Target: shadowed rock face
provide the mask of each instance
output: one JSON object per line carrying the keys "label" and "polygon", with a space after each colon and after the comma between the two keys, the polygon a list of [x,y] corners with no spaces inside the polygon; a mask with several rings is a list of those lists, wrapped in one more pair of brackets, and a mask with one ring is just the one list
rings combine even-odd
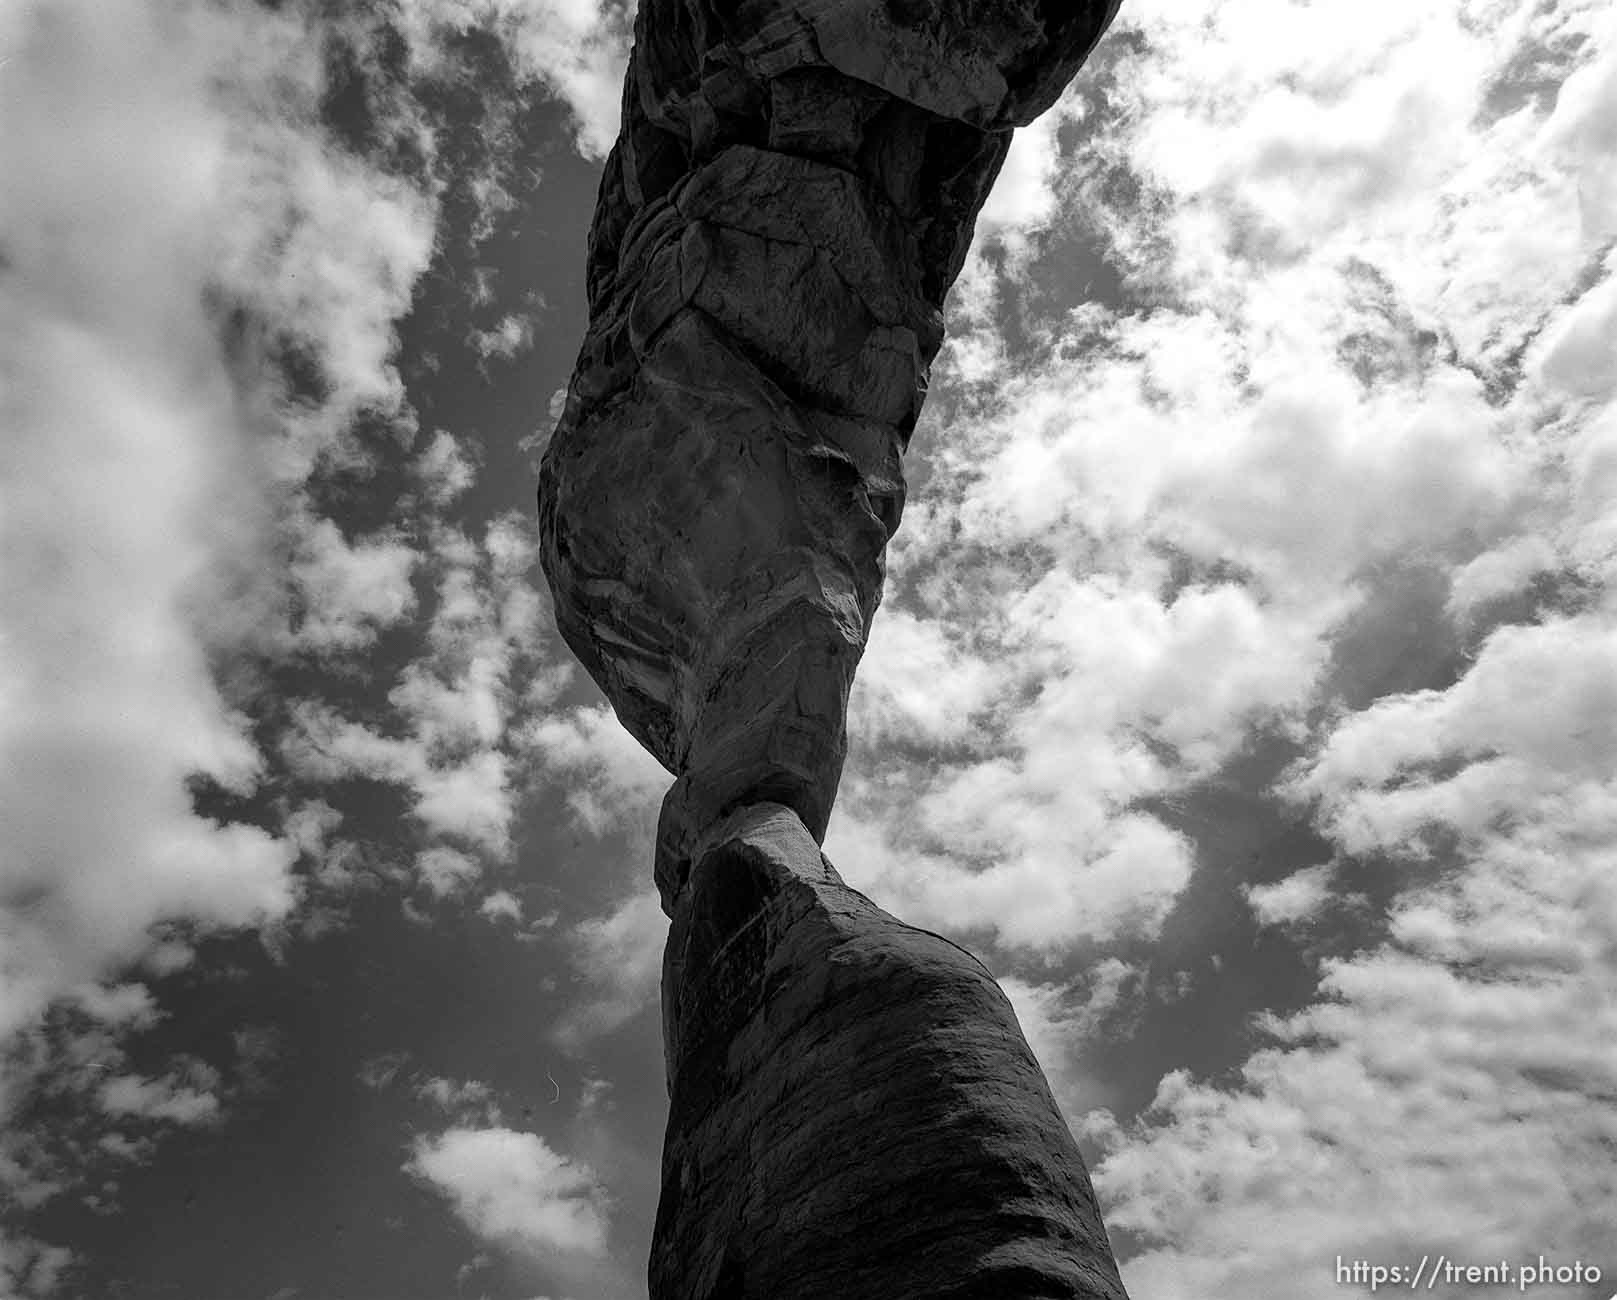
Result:
{"label": "shadowed rock face", "polygon": [[903,924],[845,885],[791,810],[766,803],[739,810],[705,836],[664,955],[664,1025],[672,1102],[650,1271],[652,1297],[697,1300],[1027,1300],[1032,1297],[1123,1297],[1080,1155],[998,984],[976,958],[941,937]]}
{"label": "shadowed rock face", "polygon": [[1117,0],[641,0],[618,140],[602,183],[589,249],[590,328],[540,476],[541,552],[561,632],[633,734],[676,776],[660,818],[654,877],[673,924],[664,988],[672,1112],[652,1272],[656,1300],[807,1296],[1121,1296],[1080,1160],[1004,999],[980,965],[944,940],[903,926],[842,885],[819,854],[845,754],[847,696],[881,595],[884,549],[903,511],[902,460],[942,335],[942,307],[1012,133],[1054,102],[1110,20]]}

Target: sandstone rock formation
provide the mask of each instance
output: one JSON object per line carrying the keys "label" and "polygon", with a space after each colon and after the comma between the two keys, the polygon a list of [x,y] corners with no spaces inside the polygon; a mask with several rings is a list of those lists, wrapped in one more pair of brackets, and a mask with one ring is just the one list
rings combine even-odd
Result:
{"label": "sandstone rock formation", "polygon": [[698,1300],[938,1300],[1123,1296],[1080,1155],[1000,988],[979,961],[946,939],[902,924],[843,883],[791,809],[762,803],[738,810],[704,836],[671,930],[664,966],[664,1025],[671,1103],[650,1272],[652,1296]]}
{"label": "sandstone rock formation", "polygon": [[660,821],[654,875],[673,926],[664,974],[665,1031],[672,1105],[652,1266],[653,1300],[750,1300],[754,1297],[1122,1296],[1082,1164],[1006,1002],[983,968],[953,944],[899,923],[844,886],[819,853],[846,752],[846,699],[881,594],[884,550],[903,509],[902,461],[942,336],[942,307],[1012,133],[1054,102],[1110,21],[1117,0],[640,0],[618,144],[609,158],[589,243],[590,324],[561,418],[540,468],[541,553],[562,633],[634,735],[675,775]]}

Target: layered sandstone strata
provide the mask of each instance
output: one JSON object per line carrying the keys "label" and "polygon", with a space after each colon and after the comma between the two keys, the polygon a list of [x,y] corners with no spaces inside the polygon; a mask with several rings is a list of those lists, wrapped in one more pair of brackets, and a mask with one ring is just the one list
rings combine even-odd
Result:
{"label": "layered sandstone strata", "polygon": [[[673,1114],[653,1269],[657,1300],[789,1296],[780,1271],[812,1241],[855,1233],[830,1295],[1121,1295],[1079,1159],[1001,994],[961,950],[886,917],[803,856],[825,831],[846,751],[846,698],[882,591],[884,545],[898,526],[905,492],[901,462],[942,336],[942,307],[1012,133],[1054,102],[1109,22],[1116,0],[1063,4],[1041,0],[641,0],[621,127],[601,188],[589,249],[590,324],[562,415],[542,463],[539,499],[543,559],[561,632],[630,730],[675,776],[660,822],[654,876],[674,926],[664,992]],[[886,1188],[894,1213],[952,1224],[940,1238],[914,1223],[909,1267],[930,1289],[897,1290],[892,1268],[867,1275],[890,1245],[848,1219],[844,1193],[860,1185]],[[767,871],[712,839],[725,817],[763,807],[805,832]],[[841,1125],[853,1165],[822,1205],[808,1185],[812,1161],[765,1156],[778,1143],[821,1141]],[[1037,1289],[985,1290],[989,1257],[1010,1262],[1041,1250]],[[903,1042],[878,1087],[856,1088],[870,1044]],[[828,1036],[816,1069],[805,1073],[790,1058],[807,1047],[805,1024]],[[1065,1273],[1047,1262],[1069,1247],[1079,1261]],[[745,902],[767,877],[775,903]],[[949,1034],[923,1028],[948,1008]],[[960,1208],[938,1201],[947,1175]],[[775,913],[812,895],[810,913]],[[699,966],[704,995],[686,988]],[[957,1152],[946,1167],[925,1152]],[[768,1202],[798,1207],[770,1218]]]}

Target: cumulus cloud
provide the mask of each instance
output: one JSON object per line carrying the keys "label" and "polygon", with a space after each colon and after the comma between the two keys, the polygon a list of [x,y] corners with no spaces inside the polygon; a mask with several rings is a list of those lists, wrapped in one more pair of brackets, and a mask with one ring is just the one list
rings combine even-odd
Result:
{"label": "cumulus cloud", "polygon": [[590,1167],[557,1152],[538,1135],[499,1127],[452,1128],[433,1136],[417,1138],[406,1170],[445,1198],[463,1224],[473,1233],[510,1250],[543,1261],[557,1255],[601,1256],[605,1253],[610,1201]]}
{"label": "cumulus cloud", "polygon": [[[422,201],[331,151],[314,122],[320,80],[318,44],[294,16],[180,7],[164,21],[144,4],[18,6],[7,10],[4,167],[11,180],[0,203],[7,269],[0,283],[0,341],[7,373],[4,542],[4,702],[0,709],[0,800],[8,830],[5,925],[9,954],[0,1026],[18,1028],[62,990],[141,954],[155,921],[177,918],[237,927],[283,914],[292,901],[290,845],[251,825],[220,825],[193,813],[185,781],[199,774],[236,793],[249,793],[263,771],[241,715],[225,702],[209,671],[209,656],[240,646],[247,612],[223,596],[272,551],[275,485],[291,483],[321,437],[359,402],[396,402],[390,324],[431,247],[430,211]],[[241,303],[320,359],[331,400],[262,437],[278,380],[243,368],[220,347],[219,302]],[[387,600],[333,548],[310,563],[362,593],[360,620],[391,617],[397,590],[386,572]],[[327,629],[354,624],[334,589],[316,601]]]}
{"label": "cumulus cloud", "polygon": [[[1126,11],[1092,84],[1069,94],[1058,117],[1084,118],[1091,137],[1065,162],[1050,130],[1029,133],[981,238],[1089,228],[1149,307],[1087,305],[1061,316],[1019,318],[1032,347],[1007,347],[1001,286],[1032,275],[1025,258],[1001,273],[976,257],[950,305],[952,334],[933,379],[934,412],[915,443],[929,474],[892,551],[893,599],[879,618],[855,706],[856,750],[837,838],[850,845],[857,820],[946,826],[902,900],[956,926],[968,909],[937,907],[957,879],[972,882],[979,922],[1018,943],[1060,944],[1074,909],[1047,909],[1048,927],[1004,911],[1026,890],[991,892],[993,873],[1022,872],[1045,904],[1070,887],[1115,827],[1148,823],[1138,803],[1208,777],[1265,725],[1293,733],[1331,679],[1333,648],[1375,602],[1376,584],[1388,567],[1429,565],[1452,573],[1451,614],[1482,634],[1501,601],[1573,555],[1600,562],[1607,434],[1598,411],[1556,415],[1555,397],[1605,394],[1607,269],[1584,284],[1590,212],[1571,200],[1607,147],[1590,114],[1607,93],[1599,23],[1591,6],[1490,11],[1488,18],[1385,6],[1337,31],[1332,17],[1280,3],[1216,7],[1208,16],[1145,3]],[[1159,833],[1133,904],[1087,908],[1090,936],[1160,917],[1186,876],[1187,849]],[[1553,102],[1515,90],[1509,70],[1532,59],[1567,85]],[[1042,867],[1026,849],[1058,821],[1066,840]],[[883,758],[901,738],[929,753],[930,770]],[[1563,526],[1567,495],[1587,505]],[[911,825],[893,862],[918,845]]]}
{"label": "cumulus cloud", "polygon": [[[415,818],[431,833],[456,837],[501,858],[508,850],[513,811],[507,777],[509,760],[497,750],[481,749],[456,762],[436,763],[418,736],[387,736],[365,725],[347,720],[328,707],[306,701],[293,708],[294,729],[283,741],[284,754],[295,772],[312,781],[334,781],[357,776],[403,786],[412,793]],[[435,860],[422,865],[429,872],[443,865]]]}
{"label": "cumulus cloud", "polygon": [[437,429],[415,462],[415,471],[423,483],[429,503],[440,510],[464,493],[475,482],[476,470],[466,446],[452,434]]}
{"label": "cumulus cloud", "polygon": [[[1605,1037],[1613,942],[1609,877],[1595,866],[1611,839],[1613,460],[1612,283],[1614,33],[1595,5],[1361,6],[1351,18],[1279,3],[1220,4],[1193,14],[1148,0],[1125,9],[1099,92],[1113,105],[1056,189],[1061,220],[1089,221],[1150,311],[1092,307],[1040,323],[1034,364],[1012,362],[992,312],[972,315],[940,385],[960,404],[935,463],[937,499],[894,551],[898,590],[956,628],[965,600],[1011,612],[963,642],[1025,653],[1044,641],[1083,669],[1090,695],[1060,715],[1067,772],[1115,795],[1089,833],[1130,815],[1129,792],[1166,793],[1214,775],[1259,727],[1278,727],[1305,751],[1278,791],[1312,812],[1337,860],[1241,890],[1260,925],[1316,927],[1368,869],[1404,871],[1372,943],[1322,963],[1316,1000],[1299,1012],[1258,1017],[1263,1044],[1231,1083],[1169,1073],[1147,1112],[1127,1124],[1096,1111],[1084,1127],[1109,1153],[1095,1174],[1112,1223],[1143,1249],[1125,1268],[1133,1289],[1154,1295],[1330,1296],[1335,1255],[1395,1260],[1495,1243],[1501,1256],[1596,1255],[1604,1230],[1588,1207],[1609,1204],[1610,1068],[1586,1046]],[[1439,646],[1458,628],[1465,654],[1424,687],[1363,699],[1357,640],[1397,573],[1435,572],[1449,598],[1406,635]],[[1021,783],[1039,750],[1030,723],[1061,700],[1060,671],[1038,666],[1032,699],[1010,695],[986,714],[1001,750],[921,780],[927,816],[979,851],[994,808],[949,799],[1007,770]],[[1080,1039],[1029,987],[1020,993],[1044,1056]],[[1177,657],[1174,609],[1205,591],[1207,635]],[[991,877],[938,843],[913,892],[967,869]],[[940,548],[990,576],[945,586],[928,551]],[[1041,613],[1039,634],[1012,639],[1019,602]],[[917,794],[870,757],[870,783]],[[1002,941],[1015,914],[987,903]],[[1107,672],[1104,651],[1115,641],[1126,670]]]}
{"label": "cumulus cloud", "polygon": [[1147,1248],[1127,1269],[1132,1288],[1168,1298],[1231,1292],[1264,1297],[1323,1297],[1340,1292],[1329,1266],[1336,1256],[1416,1261],[1429,1250],[1461,1258],[1481,1240],[1499,1257],[1520,1261],[1547,1254],[1596,1260],[1609,1243],[1605,1210],[1617,1191],[1605,1150],[1615,1138],[1609,1107],[1617,1077],[1593,1045],[1611,1032],[1609,1000],[1596,991],[1612,980],[1613,905],[1609,884],[1577,837],[1613,832],[1607,807],[1499,839],[1468,859],[1462,883],[1415,892],[1393,910],[1394,941],[1368,954],[1326,963],[1320,1001],[1298,1015],[1264,1021],[1273,1045],[1248,1059],[1234,1088],[1198,1082],[1180,1070],[1163,1079],[1150,1112],[1123,1130],[1103,1115],[1091,1118],[1090,1132],[1111,1149],[1095,1176],[1113,1227],[1138,1235]]}
{"label": "cumulus cloud", "polygon": [[604,158],[618,134],[621,95],[632,21],[631,7],[613,0],[401,0],[398,15],[418,68],[429,69],[442,58],[441,35],[477,27],[499,36],[523,77],[538,81],[569,107],[575,124],[577,146],[584,157]]}
{"label": "cumulus cloud", "polygon": [[351,544],[331,519],[319,519],[301,536],[291,569],[291,578],[300,599],[294,634],[296,647],[314,652],[362,650],[373,643],[378,632],[401,621],[415,609],[415,595],[410,579],[419,557],[412,547],[392,537],[365,538]]}
{"label": "cumulus cloud", "polygon": [[[9,1106],[44,1075],[16,1074],[45,1012],[139,961],[160,975],[190,960],[182,934],[265,925],[285,917],[298,899],[291,868],[332,827],[313,814],[284,830],[200,815],[194,788],[250,798],[269,771],[251,733],[252,675],[220,681],[218,667],[303,648],[323,654],[360,648],[411,611],[410,550],[390,536],[346,537],[311,509],[304,482],[319,464],[353,458],[347,430],[360,412],[409,428],[401,381],[391,364],[395,323],[433,249],[432,200],[338,147],[318,121],[324,78],[322,33],[295,9],[71,2],[6,6],[0,25],[7,66],[0,78],[0,165],[9,179],[0,198],[0,550],[0,817],[7,829],[0,870],[0,1037],[9,1047],[0,1104]],[[97,1095],[108,1120],[195,1123],[212,1115],[217,1092],[193,1077],[111,1074]],[[14,1286],[37,1285],[56,1255],[5,1248]],[[135,1033],[148,1021],[134,1016],[115,1029]],[[77,1070],[70,1052],[49,1068]]]}
{"label": "cumulus cloud", "polygon": [[[189,909],[187,876],[194,873],[216,921],[237,925],[284,910],[291,898],[286,847],[252,827],[219,827],[192,814],[182,782],[200,772],[238,790],[251,789],[261,767],[239,718],[219,696],[188,613],[214,546],[249,552],[256,538],[222,531],[215,509],[245,491],[234,456],[243,442],[221,366],[198,378],[192,354],[209,352],[209,328],[190,251],[221,202],[209,170],[229,123],[207,109],[200,80],[214,51],[191,39],[165,50],[148,20],[128,6],[91,15],[72,6],[14,22],[18,54],[0,87],[13,128],[5,133],[7,272],[0,284],[0,346],[5,350],[7,435],[0,465],[6,489],[3,659],[8,684],[0,711],[0,800],[7,826],[8,948],[13,954],[0,1024],[9,1031],[37,1012],[54,991],[140,949],[152,920]],[[70,92],[86,80],[131,87],[116,114]],[[150,147],[176,122],[187,127],[167,154]],[[143,49],[150,46],[157,72],[128,75]],[[121,895],[116,908],[94,902],[113,891]]]}
{"label": "cumulus cloud", "polygon": [[505,890],[497,890],[486,896],[479,905],[479,913],[490,921],[509,920],[519,927],[523,923],[523,910],[521,902],[515,895]]}
{"label": "cumulus cloud", "polygon": [[[851,714],[874,776],[853,768],[827,849],[856,882],[885,896],[908,918],[961,931],[988,931],[1006,946],[1055,952],[1084,941],[1155,935],[1189,876],[1193,850],[1186,838],[1138,805],[1210,774],[1244,744],[1255,724],[1281,722],[1307,700],[1327,653],[1321,634],[1340,605],[1327,598],[1302,614],[1276,614],[1255,591],[1229,583],[1185,588],[1165,604],[1156,593],[1107,577],[1080,577],[1057,566],[1031,575],[1021,592],[1006,592],[990,560],[980,560],[964,583],[992,585],[967,619],[964,593],[950,593],[931,627],[905,615],[878,620],[872,639],[873,676]],[[887,744],[901,738],[942,759],[899,774]]]}
{"label": "cumulus cloud", "polygon": [[1455,621],[1465,625],[1483,612],[1490,603],[1514,597],[1523,591],[1536,576],[1553,571],[1557,567],[1558,559],[1554,546],[1545,536],[1534,534],[1514,538],[1494,550],[1486,551],[1460,566],[1451,575],[1446,610]]}
{"label": "cumulus cloud", "polygon": [[[321,123],[333,53],[349,47],[361,63],[388,24],[401,28],[414,74],[457,79],[467,64],[445,36],[477,25],[501,40],[520,80],[544,85],[573,109],[583,150],[598,157],[612,139],[629,18],[622,6],[409,3],[316,14],[306,6],[24,2],[1,14],[4,195],[0,195],[0,498],[0,545],[0,813],[9,839],[0,863],[0,1045],[31,1041],[50,1006],[77,998],[106,1076],[80,1089],[110,1123],[167,1125],[208,1121],[228,1091],[185,1069],[154,1077],[127,1069],[112,1040],[150,1026],[155,1012],[112,1016],[125,994],[95,990],[135,961],[162,975],[192,959],[185,939],[216,927],[283,926],[301,897],[343,892],[367,872],[407,876],[340,832],[335,781],[365,775],[405,789],[422,835],[400,857],[435,896],[465,896],[488,860],[509,855],[519,765],[511,728],[553,702],[568,674],[545,662],[530,523],[504,516],[473,540],[444,523],[445,512],[473,483],[478,458],[468,443],[440,429],[421,439],[394,360],[398,323],[437,244],[442,159],[417,81],[358,75],[377,157]],[[360,531],[325,515],[334,474],[370,478],[416,446],[408,467],[427,519]],[[385,706],[349,715],[359,654],[374,666],[395,629],[427,610],[426,648],[396,676]],[[265,727],[267,677],[295,662],[330,671],[331,697],[291,701],[289,735]],[[474,246],[512,201],[499,141],[469,177]],[[195,812],[195,791],[246,802],[271,778],[305,788],[275,799],[263,825],[219,822]],[[26,1069],[0,1071],[0,1114],[53,1069],[84,1070],[67,1034]],[[513,312],[471,342],[487,356],[511,356],[531,342],[531,317]],[[55,1255],[15,1239],[0,1246],[12,1284],[61,1270]],[[488,917],[522,920],[518,900],[503,891],[482,901]],[[102,1149],[123,1158],[147,1148],[118,1131]],[[0,1185],[38,1174],[0,1160]],[[308,925],[330,919],[317,898]]]}
{"label": "cumulus cloud", "polygon": [[443,845],[436,845],[417,854],[415,868],[418,876],[436,898],[446,898],[464,891],[480,874],[482,868],[476,859]]}
{"label": "cumulus cloud", "polygon": [[1303,925],[1315,920],[1333,897],[1331,886],[1333,869],[1327,865],[1302,869],[1272,884],[1244,886],[1243,892],[1258,923],[1264,926],[1282,926]]}
{"label": "cumulus cloud", "polygon": [[1604,783],[1617,760],[1617,623],[1604,610],[1581,617],[1499,628],[1490,635],[1467,672],[1448,689],[1385,698],[1339,724],[1317,753],[1287,784],[1290,794],[1319,801],[1321,818],[1347,853],[1419,852],[1429,829],[1461,834],[1469,843],[1489,834],[1502,818],[1530,817],[1546,800],[1571,799]]}
{"label": "cumulus cloud", "polygon": [[[509,854],[516,807],[513,752],[527,734],[531,701],[518,691],[516,678],[533,672],[545,646],[539,633],[539,596],[527,579],[535,556],[528,522],[504,515],[490,523],[480,544],[446,525],[435,528],[429,564],[437,573],[435,604],[423,653],[406,664],[388,695],[392,728],[353,720],[322,700],[295,701],[280,751],[295,773],[318,783],[358,776],[402,787],[411,795],[413,814],[424,830],[501,861]],[[423,882],[440,897],[475,878],[479,864],[453,845],[433,844],[416,860]]]}
{"label": "cumulus cloud", "polygon": [[1007,687],[991,663],[949,640],[953,629],[938,620],[923,619],[900,607],[883,611],[859,668],[849,706],[849,727],[865,738],[940,744],[969,739],[980,715]]}
{"label": "cumulus cloud", "polygon": [[418,1097],[451,1114],[469,1112],[482,1114],[491,1123],[498,1123],[499,1111],[490,1086],[475,1080],[455,1080],[437,1076],[432,1076],[418,1083],[415,1090]]}

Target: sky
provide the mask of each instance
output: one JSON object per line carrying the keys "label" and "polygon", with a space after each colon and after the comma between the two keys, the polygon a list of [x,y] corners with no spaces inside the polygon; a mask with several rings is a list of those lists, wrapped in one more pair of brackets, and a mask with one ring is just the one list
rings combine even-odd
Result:
{"label": "sky", "polygon": [[[1134,1300],[1315,1300],[1370,1292],[1339,1266],[1544,1264],[1575,1280],[1434,1285],[1430,1293],[1608,1297],[1617,1280],[1617,14],[1597,0],[1132,1],[1058,106],[1018,136],[948,305],[949,334],[909,456],[910,497],[850,713],[852,750],[825,848],[848,881],[903,918],[971,945],[1001,980],[1085,1153]],[[602,160],[613,139],[631,15],[621,0],[0,0],[0,1299],[247,1300],[633,1300],[643,1296],[666,1100],[655,1002],[665,922],[650,879],[655,812],[669,777],[631,741],[558,639],[535,553],[535,470],[585,327],[584,251]]]}

